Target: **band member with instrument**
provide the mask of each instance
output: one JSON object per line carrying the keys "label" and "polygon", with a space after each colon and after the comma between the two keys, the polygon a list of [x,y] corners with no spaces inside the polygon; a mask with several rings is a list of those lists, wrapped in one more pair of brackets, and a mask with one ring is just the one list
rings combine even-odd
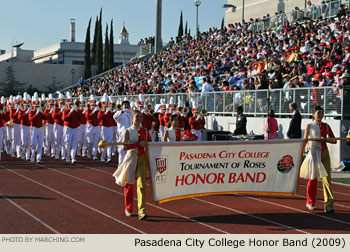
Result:
{"label": "band member with instrument", "polygon": [[5,113],[4,108],[4,103],[2,103],[6,100],[2,99],[1,98],[0,109],[0,159],[1,161],[1,156],[2,148],[3,138],[5,130],[5,123],[10,119],[9,114]]}
{"label": "band member with instrument", "polygon": [[54,107],[54,103],[55,101],[52,94],[49,94],[48,99],[48,104],[45,110],[44,109],[44,114],[46,118],[45,138],[44,149],[44,155],[55,157],[55,149],[54,126],[54,119],[52,115],[53,113]]}
{"label": "band member with instrument", "polygon": [[86,110],[85,101],[83,96],[82,93],[79,97],[78,111],[80,114],[81,121],[79,122],[81,123],[78,138],[77,156],[81,154],[82,157],[86,157],[87,141],[87,120],[85,116]]}
{"label": "band member with instrument", "polygon": [[19,111],[19,118],[21,122],[21,140],[22,144],[21,157],[23,160],[24,158],[28,161],[30,161],[31,141],[31,122],[29,119],[29,113],[31,110],[30,105],[30,96],[26,93],[24,93],[23,98],[22,105],[24,109]]}
{"label": "band member with instrument", "polygon": [[23,109],[21,105],[22,97],[19,95],[17,95],[14,101],[14,106],[15,107],[10,110],[10,117],[12,121],[12,134],[13,138],[12,145],[12,151],[13,151],[10,156],[20,158],[21,156],[21,129],[20,131],[21,126],[20,121],[18,117],[19,113],[19,111]]}
{"label": "band member with instrument", "polygon": [[164,118],[166,111],[166,107],[164,99],[161,99],[160,112],[158,115],[158,117],[160,128],[160,139],[163,139],[164,137],[166,124]]}
{"label": "band member with instrument", "polygon": [[[125,99],[122,103],[122,105],[123,109],[121,111],[117,111],[114,115],[113,117],[117,124],[118,130],[118,142],[122,142],[125,131],[131,126],[132,120],[132,112],[130,109],[130,102],[126,100]],[[126,150],[124,150],[122,146],[118,146],[118,155],[119,153],[118,160],[118,167],[122,163],[126,154]]]}
{"label": "band member with instrument", "polygon": [[58,92],[58,99],[55,105],[55,107],[53,111],[52,116],[54,120],[54,130],[55,148],[56,146],[55,155],[55,159],[59,159],[61,153],[61,159],[65,161],[66,155],[65,145],[64,143],[63,136],[64,126],[64,122],[62,118],[62,114],[65,109],[66,109],[65,104],[65,97],[62,93]]}
{"label": "band member with instrument", "polygon": [[203,118],[203,114],[201,114],[196,106],[193,106],[193,112],[192,110],[193,116],[194,117],[189,118],[189,124],[191,125],[191,129],[192,133],[196,134],[198,137],[197,141],[202,141],[202,134],[201,130],[205,124],[205,119]]}
{"label": "band member with instrument", "polygon": [[[112,111],[110,107],[108,107],[108,100],[107,93],[105,93],[102,98],[101,100],[102,104],[102,108],[103,109],[98,112],[98,118],[102,124],[102,140],[106,140],[107,142],[111,142],[113,138],[113,121],[114,121],[113,117],[114,113]],[[107,148],[102,148],[101,158],[101,162],[105,162],[105,159],[107,155],[107,163],[111,163],[112,153],[112,146],[108,146]]]}
{"label": "band member with instrument", "polygon": [[34,162],[36,157],[37,164],[41,162],[42,154],[43,137],[44,133],[43,126],[43,122],[46,118],[40,105],[38,101],[38,93],[36,92],[35,91],[32,103],[33,111],[32,109],[29,113],[29,119],[31,123],[32,127],[31,144],[32,145],[31,162]]}
{"label": "band member with instrument", "polygon": [[144,112],[142,113],[143,117],[142,122],[142,126],[147,129],[152,139],[152,142],[154,142],[156,137],[156,133],[154,129],[154,126],[157,121],[156,117],[152,115],[152,106],[153,105],[149,104],[145,107],[147,108],[141,112]]}
{"label": "band member with instrument", "polygon": [[70,162],[70,159],[73,164],[76,163],[76,155],[78,139],[80,122],[81,120],[81,115],[78,111],[78,108],[76,104],[74,104],[73,99],[70,93],[68,91],[66,95],[67,97],[67,104],[70,108],[65,109],[62,114],[62,118],[64,122],[65,132],[64,140],[67,153],[66,158],[66,162]]}
{"label": "band member with instrument", "polygon": [[87,120],[87,157],[90,158],[92,154],[94,160],[97,160],[98,142],[101,135],[100,124],[99,125],[98,115],[98,111],[100,110],[96,105],[96,100],[94,95],[90,95],[89,102],[85,115],[85,117]]}

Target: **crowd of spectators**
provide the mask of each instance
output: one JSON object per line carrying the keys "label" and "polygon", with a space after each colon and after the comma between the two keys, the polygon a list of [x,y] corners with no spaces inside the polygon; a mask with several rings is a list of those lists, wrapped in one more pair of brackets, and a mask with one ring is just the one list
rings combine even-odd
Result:
{"label": "crowd of spectators", "polygon": [[140,40],[138,44],[140,46],[147,44],[151,44],[153,47],[155,42],[155,38],[154,36],[152,37],[145,38]]}
{"label": "crowd of spectators", "polygon": [[[230,24],[221,30],[213,28],[206,32],[200,33],[197,39],[187,35],[176,39],[176,43],[171,43],[167,48],[145,60],[133,60],[129,65],[115,69],[98,78],[92,79],[72,90],[74,96],[81,94],[88,97],[91,93],[98,97],[106,93],[113,95],[160,94],[171,93],[187,93],[200,92],[204,84],[206,92],[241,90],[272,89],[282,88],[286,90],[293,88],[332,86],[334,95],[339,96],[343,85],[350,85],[350,33],[349,10],[341,6],[341,15],[327,19],[320,17],[316,20],[308,20],[302,23],[286,23],[274,29],[254,33],[248,28],[253,24],[246,22]],[[197,77],[202,77],[202,81],[198,81]]]}

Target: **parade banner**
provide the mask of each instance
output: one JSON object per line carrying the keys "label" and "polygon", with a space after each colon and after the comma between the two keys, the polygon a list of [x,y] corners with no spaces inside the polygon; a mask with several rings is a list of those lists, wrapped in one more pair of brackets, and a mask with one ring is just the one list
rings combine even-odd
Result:
{"label": "parade banner", "polygon": [[152,188],[153,202],[160,203],[177,199],[214,194],[241,193],[249,193],[271,195],[295,195],[297,191],[299,178],[299,171],[306,144],[305,140],[289,140],[274,140],[264,141],[260,140],[250,141],[238,141],[224,142],[220,141],[210,142],[195,142],[149,143],[148,149]]}

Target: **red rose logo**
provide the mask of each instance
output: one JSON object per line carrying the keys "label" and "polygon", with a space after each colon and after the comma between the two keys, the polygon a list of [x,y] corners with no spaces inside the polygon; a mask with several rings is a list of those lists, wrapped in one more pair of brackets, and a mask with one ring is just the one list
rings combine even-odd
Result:
{"label": "red rose logo", "polygon": [[280,162],[281,166],[285,169],[291,167],[293,163],[293,157],[290,155],[286,155],[284,156],[283,156]]}

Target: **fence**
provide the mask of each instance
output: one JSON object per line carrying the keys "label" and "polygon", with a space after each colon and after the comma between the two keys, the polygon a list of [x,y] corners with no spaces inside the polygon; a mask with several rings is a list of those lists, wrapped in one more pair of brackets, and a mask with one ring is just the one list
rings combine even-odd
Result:
{"label": "fence", "polygon": [[[231,115],[235,111],[235,107],[239,105],[243,106],[245,114],[255,116],[264,116],[269,108],[273,109],[278,116],[290,115],[289,104],[293,102],[297,103],[299,110],[306,116],[312,116],[312,110],[317,104],[324,108],[326,117],[334,117],[341,118],[350,116],[346,106],[350,101],[350,88],[341,89],[333,87],[321,87],[317,88],[303,88],[283,89],[261,90],[210,92],[202,93],[198,92],[190,93],[160,94],[143,94],[145,104],[151,104],[153,108],[159,107],[162,98],[168,105],[172,96],[176,105],[179,101],[192,103],[193,100],[201,110],[207,110],[209,114],[222,115]],[[114,98],[120,102],[126,98],[132,103],[136,104],[139,99],[138,95],[129,95],[127,96],[115,96]],[[98,101],[101,97],[97,97]]]}

